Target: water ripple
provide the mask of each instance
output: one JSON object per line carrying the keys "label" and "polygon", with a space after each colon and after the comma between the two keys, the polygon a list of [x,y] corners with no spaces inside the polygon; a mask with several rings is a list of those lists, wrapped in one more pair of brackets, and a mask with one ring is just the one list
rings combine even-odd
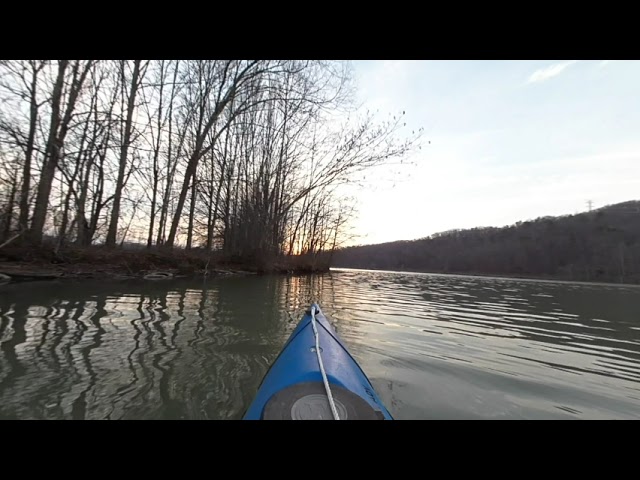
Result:
{"label": "water ripple", "polygon": [[88,282],[68,288],[43,283],[26,289],[7,284],[0,293],[0,418],[41,419],[240,419],[266,371],[310,301],[318,301],[396,418],[640,418],[640,288],[476,277],[345,270],[317,276],[227,278],[212,281],[136,282],[122,283]]}

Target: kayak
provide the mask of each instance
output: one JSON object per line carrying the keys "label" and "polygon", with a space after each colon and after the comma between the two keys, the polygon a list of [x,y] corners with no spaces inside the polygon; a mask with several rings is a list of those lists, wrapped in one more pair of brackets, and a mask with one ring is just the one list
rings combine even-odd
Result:
{"label": "kayak", "polygon": [[288,339],[280,353],[265,375],[253,400],[243,416],[245,420],[391,420],[392,416],[383,404],[366,375],[343,343],[315,302],[305,314]]}

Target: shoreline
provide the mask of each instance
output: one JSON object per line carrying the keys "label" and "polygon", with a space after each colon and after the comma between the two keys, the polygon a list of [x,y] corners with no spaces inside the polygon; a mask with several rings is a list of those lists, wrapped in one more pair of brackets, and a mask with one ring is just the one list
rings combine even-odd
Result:
{"label": "shoreline", "polygon": [[68,246],[56,252],[50,247],[15,246],[0,249],[0,285],[49,280],[134,280],[160,281],[181,278],[210,278],[230,276],[273,274],[301,275],[327,273],[331,271],[342,270],[469,277],[478,277],[546,282],[556,282],[592,285],[640,287],[640,283],[615,282],[548,276],[528,276],[520,274],[508,274],[465,272],[446,272],[411,270],[373,269],[331,266],[315,257],[284,256],[268,259],[257,259],[224,256],[216,252],[210,254],[198,249],[189,251],[178,248],[167,250],[159,248],[145,249],[111,249],[101,246],[82,247]]}
{"label": "shoreline", "polygon": [[0,285],[47,280],[122,280],[141,279],[151,281],[159,281],[180,278],[209,278],[227,276],[272,274],[294,274],[327,273],[330,267],[314,258],[288,257],[279,257],[268,259],[247,259],[225,256],[218,253],[207,253],[200,250],[187,251],[182,249],[164,250],[156,248],[150,249],[110,249],[101,246],[83,247],[70,246],[56,252],[52,248],[18,246],[0,250]]}

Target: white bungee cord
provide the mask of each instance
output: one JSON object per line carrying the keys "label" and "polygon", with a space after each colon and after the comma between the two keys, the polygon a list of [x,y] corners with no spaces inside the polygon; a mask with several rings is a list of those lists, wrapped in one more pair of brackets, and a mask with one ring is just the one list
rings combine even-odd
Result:
{"label": "white bungee cord", "polygon": [[318,331],[316,325],[316,318],[315,320],[316,309],[315,305],[311,305],[311,319],[312,327],[314,332],[315,340],[315,349],[321,373],[326,392],[332,412],[333,416],[335,420],[340,420],[339,416],[332,394],[331,390],[323,363],[320,349],[319,340],[319,336]]}

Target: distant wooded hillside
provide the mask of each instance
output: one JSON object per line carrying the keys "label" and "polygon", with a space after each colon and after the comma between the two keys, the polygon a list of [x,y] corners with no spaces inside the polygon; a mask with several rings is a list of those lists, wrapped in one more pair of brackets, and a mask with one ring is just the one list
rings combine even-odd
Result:
{"label": "distant wooded hillside", "polygon": [[470,273],[557,278],[571,280],[640,283],[640,201],[629,201],[574,215],[558,217],[543,217],[500,228],[489,227],[442,232],[423,239],[344,248],[335,252],[331,266],[357,268],[452,273]]}

